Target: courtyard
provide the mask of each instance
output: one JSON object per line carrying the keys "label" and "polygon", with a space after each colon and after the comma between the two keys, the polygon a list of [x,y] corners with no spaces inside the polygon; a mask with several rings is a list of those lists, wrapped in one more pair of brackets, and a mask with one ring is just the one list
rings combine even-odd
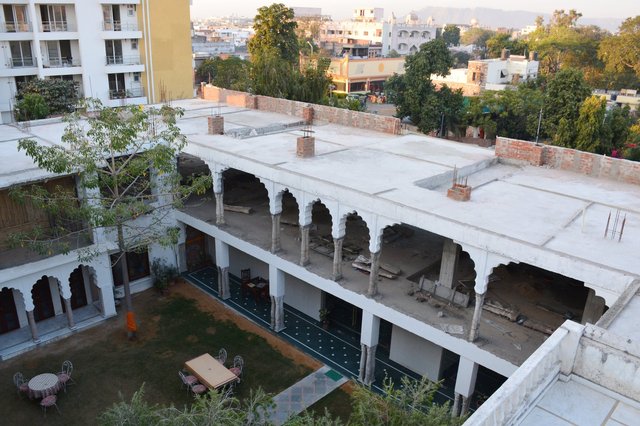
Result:
{"label": "courtyard", "polygon": [[[191,403],[194,399],[181,385],[178,373],[186,361],[204,353],[216,354],[223,346],[227,351],[230,359],[239,354],[246,360],[242,383],[235,388],[235,396],[242,399],[248,396],[251,389],[261,387],[270,394],[276,395],[323,365],[293,346],[231,310],[188,283],[180,282],[171,287],[169,296],[161,296],[152,289],[135,295],[132,303],[137,314],[139,328],[138,339],[132,342],[127,340],[121,310],[116,317],[75,335],[41,347],[3,362],[0,366],[0,374],[4,384],[0,389],[0,396],[3,402],[0,412],[4,424],[95,424],[98,416],[117,401],[130,399],[133,394],[144,382],[145,398],[149,403],[182,407]],[[45,419],[37,401],[18,394],[12,382],[13,373],[21,371],[27,379],[43,372],[59,372],[64,360],[72,360],[74,367],[72,376],[75,383],[57,394],[60,414],[51,408]],[[348,394],[340,388],[311,408],[322,412],[327,404],[334,414],[348,418],[350,405]]]}

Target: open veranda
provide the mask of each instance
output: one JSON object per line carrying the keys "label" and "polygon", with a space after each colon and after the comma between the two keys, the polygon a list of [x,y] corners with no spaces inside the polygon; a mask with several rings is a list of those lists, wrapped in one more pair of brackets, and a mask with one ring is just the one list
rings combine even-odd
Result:
{"label": "open veranda", "polygon": [[[169,296],[160,296],[152,290],[135,295],[133,301],[139,324],[138,340],[127,341],[122,314],[95,327],[0,363],[0,401],[0,424],[96,424],[98,416],[115,403],[124,400],[129,401],[134,392],[144,383],[145,398],[149,403],[181,407],[193,403],[194,397],[185,391],[178,374],[186,361],[204,353],[216,354],[223,346],[231,358],[238,353],[244,358],[245,368],[241,385],[235,387],[235,396],[240,399],[248,397],[251,389],[260,387],[274,396],[322,365],[280,339],[226,308],[188,283],[179,283],[171,287]],[[54,408],[47,411],[45,419],[38,400],[20,394],[12,382],[13,374],[19,371],[28,379],[42,373],[58,373],[64,360],[73,360],[73,383],[57,393],[57,404],[60,414]],[[322,412],[326,405],[334,407],[336,415],[348,416],[349,399],[343,390],[339,389],[311,408]]]}

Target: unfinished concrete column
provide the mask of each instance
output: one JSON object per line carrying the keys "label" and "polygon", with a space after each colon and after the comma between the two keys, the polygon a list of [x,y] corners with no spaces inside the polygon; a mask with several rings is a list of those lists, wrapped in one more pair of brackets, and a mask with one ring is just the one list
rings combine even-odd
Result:
{"label": "unfinished concrete column", "polygon": [[300,265],[303,266],[307,265],[309,262],[309,240],[310,224],[306,225],[301,224],[300,227],[301,242]]}
{"label": "unfinished concrete column", "polygon": [[589,288],[584,310],[583,311],[581,323],[584,324],[588,323],[595,324],[600,318],[604,314],[605,302],[604,298],[597,296],[593,289]]}
{"label": "unfinished concrete column", "polygon": [[340,238],[333,238],[334,245],[333,266],[332,278],[335,282],[342,278],[342,248],[344,240],[344,236]]}
{"label": "unfinished concrete column", "polygon": [[29,310],[31,311],[27,311],[27,315],[31,333],[32,337],[32,340],[36,343],[40,342],[38,331],[34,315],[34,310]]}
{"label": "unfinished concrete column", "polygon": [[64,303],[68,325],[70,329],[75,329],[75,325],[72,307],[70,298],[64,298]]}
{"label": "unfinished concrete column", "polygon": [[455,393],[454,406],[452,410],[452,415],[457,416],[464,416],[467,412],[469,407],[470,399],[475,390],[476,379],[477,377],[478,364],[464,357],[460,357],[460,361],[457,374],[455,386]]}
{"label": "unfinished concrete column", "polygon": [[375,252],[370,252],[370,269],[369,282],[368,293],[367,293],[369,297],[374,297],[378,295],[379,263],[380,255],[380,251]]}
{"label": "unfinished concrete column", "polygon": [[280,224],[281,214],[280,213],[271,215],[272,223],[271,250],[271,253],[277,253],[281,248]]}
{"label": "unfinished concrete column", "polygon": [[230,298],[229,275],[229,245],[217,238],[215,240],[215,253],[217,270],[218,292],[219,297],[224,300]]}
{"label": "unfinished concrete column", "polygon": [[460,250],[460,246],[456,244],[453,240],[447,238],[444,242],[439,277],[440,284],[449,288],[454,288],[455,277],[458,260]]}
{"label": "unfinished concrete column", "polygon": [[371,385],[375,378],[375,356],[379,338],[380,318],[367,311],[363,311],[362,315],[361,338],[361,357],[359,371],[359,380],[366,385]]}
{"label": "unfinished concrete column", "polygon": [[283,271],[272,265],[269,265],[269,292],[271,300],[271,328],[276,332],[282,331],[285,327],[284,306],[285,284],[285,275]]}
{"label": "unfinished concrete column", "polygon": [[482,307],[484,303],[485,293],[476,293],[474,312],[469,333],[468,339],[470,342],[474,342],[478,335],[478,329],[480,324],[480,320],[482,311]]}

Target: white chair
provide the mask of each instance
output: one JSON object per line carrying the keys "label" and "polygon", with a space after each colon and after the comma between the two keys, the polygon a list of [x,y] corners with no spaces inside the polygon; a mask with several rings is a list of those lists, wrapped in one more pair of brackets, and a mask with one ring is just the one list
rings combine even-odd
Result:
{"label": "white chair", "polygon": [[218,357],[215,358],[223,365],[226,363],[227,356],[227,352],[225,348],[221,348],[219,351]]}
{"label": "white chair", "polygon": [[183,371],[179,371],[179,376],[181,379],[183,386],[185,386],[188,392],[191,390],[192,386],[196,385],[198,382],[197,378],[195,376],[186,374]]}
{"label": "white chair", "polygon": [[60,373],[57,374],[59,380],[62,385],[66,394],[66,388],[67,384],[75,383],[71,376],[73,369],[73,365],[70,360],[65,360],[62,365],[62,369]]}
{"label": "white chair", "polygon": [[13,379],[15,385],[17,389],[17,391],[19,395],[26,394],[28,393],[28,380],[26,380],[21,372],[18,372],[14,374]]}
{"label": "white chair", "polygon": [[55,395],[50,395],[45,397],[41,400],[40,405],[43,409],[45,418],[46,418],[46,412],[47,408],[55,407],[60,415],[60,411],[57,405],[57,396]]}
{"label": "white chair", "polygon": [[243,372],[244,362],[243,358],[239,355],[235,355],[233,363],[233,367],[229,370],[233,373],[238,377],[238,381],[236,382],[240,383],[241,381],[242,376]]}

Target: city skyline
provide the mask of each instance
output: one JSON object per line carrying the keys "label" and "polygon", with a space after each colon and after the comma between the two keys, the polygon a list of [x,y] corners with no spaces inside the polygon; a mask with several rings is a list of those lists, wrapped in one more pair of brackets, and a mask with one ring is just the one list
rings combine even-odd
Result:
{"label": "city skyline", "polygon": [[[550,14],[557,9],[575,9],[583,14],[584,18],[616,18],[623,19],[640,14],[640,9],[636,0],[623,0],[607,3],[592,1],[564,0],[538,0],[535,5],[527,6],[505,0],[486,0],[482,2],[465,0],[431,0],[426,4],[418,0],[407,0],[400,4],[387,0],[378,1],[368,4],[359,0],[346,6],[343,1],[335,0],[306,0],[298,2],[284,2],[287,6],[312,7],[321,7],[323,14],[330,15],[336,19],[350,18],[353,9],[361,7],[380,7],[385,9],[385,18],[390,16],[392,12],[400,18],[413,10],[417,10],[430,6],[437,7],[470,8],[479,7],[496,9],[525,11]],[[244,0],[238,3],[214,3],[207,0],[193,0],[191,14],[193,18],[203,18],[213,16],[240,16],[253,17],[259,7],[274,3],[274,1],[254,0]]]}

